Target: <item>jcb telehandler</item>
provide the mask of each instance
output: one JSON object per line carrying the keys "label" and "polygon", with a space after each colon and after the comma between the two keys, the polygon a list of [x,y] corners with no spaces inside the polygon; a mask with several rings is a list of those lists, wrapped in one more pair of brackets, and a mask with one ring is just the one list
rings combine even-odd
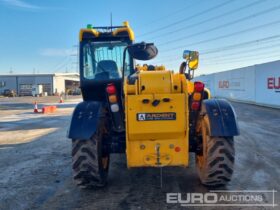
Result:
{"label": "jcb telehandler", "polygon": [[234,145],[233,136],[238,135],[239,131],[233,109],[227,100],[215,99],[210,99],[210,93],[201,81],[192,82],[193,73],[198,64],[198,52],[192,51],[184,51],[183,57],[185,61],[181,64],[178,74],[166,69],[162,66],[145,65],[141,66],[135,64],[135,59],[142,60],[148,60],[154,58],[157,54],[157,48],[152,44],[140,43],[134,44],[134,34],[128,23],[124,22],[124,26],[106,27],[93,27],[89,24],[86,29],[81,29],[79,34],[80,44],[80,81],[83,100],[74,110],[68,135],[72,142],[72,159],[73,177],[76,184],[82,187],[101,187],[105,185],[109,169],[110,153],[126,153],[128,168],[135,167],[154,167],[179,166],[186,167],[189,163],[189,152],[195,152],[197,171],[202,184],[210,186],[223,185],[230,181],[233,172],[234,158]]}

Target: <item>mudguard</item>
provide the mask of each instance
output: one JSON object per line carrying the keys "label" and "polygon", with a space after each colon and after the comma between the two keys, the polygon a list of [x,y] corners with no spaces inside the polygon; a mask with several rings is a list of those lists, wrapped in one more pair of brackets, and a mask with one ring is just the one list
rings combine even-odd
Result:
{"label": "mudguard", "polygon": [[68,138],[75,139],[90,139],[96,130],[98,121],[100,118],[102,114],[101,109],[102,111],[102,102],[96,101],[85,101],[78,104],[75,109],[72,116],[70,127],[68,131]]}
{"label": "mudguard", "polygon": [[207,100],[203,100],[201,110],[201,115],[207,115],[209,120],[210,126],[210,136],[221,136],[225,137],[230,136],[235,136],[239,135],[239,128],[237,124],[235,112],[234,112],[233,108],[227,100],[221,99],[209,99]]}

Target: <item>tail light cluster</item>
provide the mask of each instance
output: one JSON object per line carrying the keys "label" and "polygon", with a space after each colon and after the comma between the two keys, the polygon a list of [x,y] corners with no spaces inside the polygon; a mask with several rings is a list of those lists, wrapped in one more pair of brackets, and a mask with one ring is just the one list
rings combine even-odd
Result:
{"label": "tail light cluster", "polygon": [[[124,118],[121,105],[121,98],[118,97],[118,93],[115,84],[111,83],[109,84],[108,84],[106,88],[108,103],[109,108],[111,111],[110,113],[112,121],[112,125],[114,130],[120,132],[124,131],[125,127],[124,122]],[[115,148],[116,149],[118,146]]]}
{"label": "tail light cluster", "polygon": [[201,101],[204,90],[204,83],[197,81],[198,82],[194,82],[194,92],[192,96],[191,109],[196,111],[200,109]]}
{"label": "tail light cluster", "polygon": [[110,108],[112,112],[118,112],[119,110],[118,100],[117,95],[117,91],[115,85],[112,83],[111,83],[107,85],[106,91],[108,95],[108,99],[110,104]]}

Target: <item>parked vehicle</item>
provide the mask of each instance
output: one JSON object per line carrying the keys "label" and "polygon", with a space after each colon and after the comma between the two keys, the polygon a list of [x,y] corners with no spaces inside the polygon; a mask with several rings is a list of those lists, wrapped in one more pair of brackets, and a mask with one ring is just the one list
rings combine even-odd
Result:
{"label": "parked vehicle", "polygon": [[133,32],[126,21],[123,26],[103,27],[93,27],[89,24],[88,28],[80,30],[80,75],[83,100],[75,109],[72,118],[68,136],[72,141],[72,161],[73,177],[76,184],[84,188],[101,187],[106,185],[110,161],[114,156],[109,155],[113,153],[126,153],[127,167],[153,167],[188,166],[191,152],[195,153],[197,171],[202,184],[213,187],[227,184],[231,179],[233,173],[234,159],[234,136],[239,135],[239,131],[234,110],[228,101],[219,99],[211,99],[210,92],[201,81],[193,82],[194,70],[198,68],[199,52],[186,50],[183,54],[184,61],[181,65],[178,73],[167,69],[163,66],[144,65],[135,66],[135,60],[149,60],[155,57],[159,51],[153,43],[139,43],[133,44],[134,38]]}
{"label": "parked vehicle", "polygon": [[5,89],[3,93],[4,96],[9,97],[16,97],[16,91],[14,90],[9,89]]}

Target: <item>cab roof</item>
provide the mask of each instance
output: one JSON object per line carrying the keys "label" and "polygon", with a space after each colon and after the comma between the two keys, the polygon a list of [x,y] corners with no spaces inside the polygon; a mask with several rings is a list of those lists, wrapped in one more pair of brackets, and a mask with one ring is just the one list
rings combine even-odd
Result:
{"label": "cab roof", "polygon": [[91,24],[87,25],[87,28],[81,29],[79,34],[79,38],[80,42],[84,40],[112,40],[125,39],[130,41],[134,41],[134,34],[133,30],[130,27],[128,22],[126,21],[125,21],[122,26],[99,27],[93,27]]}

